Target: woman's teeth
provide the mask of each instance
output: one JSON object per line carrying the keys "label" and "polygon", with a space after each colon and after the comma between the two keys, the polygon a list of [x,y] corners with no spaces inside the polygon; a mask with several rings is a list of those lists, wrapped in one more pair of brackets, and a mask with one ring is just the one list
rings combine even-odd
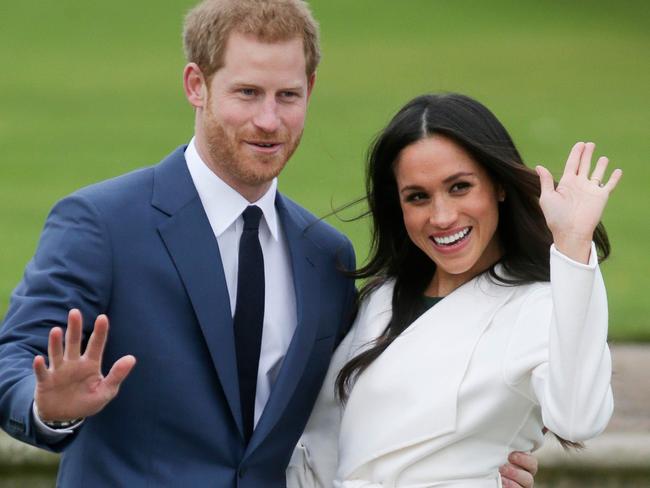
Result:
{"label": "woman's teeth", "polygon": [[455,244],[469,234],[471,228],[468,227],[454,234],[448,236],[440,237],[433,237],[434,242],[438,245],[445,245],[447,246]]}

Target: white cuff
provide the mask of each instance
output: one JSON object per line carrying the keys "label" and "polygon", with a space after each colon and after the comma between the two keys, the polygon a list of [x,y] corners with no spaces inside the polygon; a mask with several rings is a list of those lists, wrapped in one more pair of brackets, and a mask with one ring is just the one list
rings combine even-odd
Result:
{"label": "white cuff", "polygon": [[56,441],[64,439],[68,435],[74,433],[83,423],[85,419],[82,419],[76,423],[66,428],[58,429],[54,429],[46,425],[39,416],[35,402],[32,403],[32,411],[34,422],[36,426],[36,430],[43,436],[52,441]]}
{"label": "white cuff", "polygon": [[587,264],[576,261],[570,258],[559,251],[553,242],[550,249],[551,256],[556,256],[560,258],[566,262],[584,269],[594,269],[598,266],[598,261],[596,248],[594,243],[592,240],[589,261]]}

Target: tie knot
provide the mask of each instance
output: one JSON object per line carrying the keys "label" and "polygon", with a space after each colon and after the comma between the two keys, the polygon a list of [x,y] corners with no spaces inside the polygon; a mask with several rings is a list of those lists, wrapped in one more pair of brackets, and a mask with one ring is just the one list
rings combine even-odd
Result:
{"label": "tie knot", "polygon": [[243,213],[244,225],[244,230],[255,231],[259,230],[259,225],[262,214],[262,210],[257,206],[251,205],[246,208]]}

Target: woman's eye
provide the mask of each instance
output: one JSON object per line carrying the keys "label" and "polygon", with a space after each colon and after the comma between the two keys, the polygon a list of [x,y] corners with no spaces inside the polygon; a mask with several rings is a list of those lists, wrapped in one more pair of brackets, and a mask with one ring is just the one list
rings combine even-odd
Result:
{"label": "woman's eye", "polygon": [[426,199],[427,197],[426,193],[420,192],[416,192],[418,193],[414,193],[407,195],[406,200],[408,202],[420,202]]}
{"label": "woman's eye", "polygon": [[453,194],[454,193],[462,192],[470,188],[470,183],[464,182],[459,182],[452,185],[450,190]]}

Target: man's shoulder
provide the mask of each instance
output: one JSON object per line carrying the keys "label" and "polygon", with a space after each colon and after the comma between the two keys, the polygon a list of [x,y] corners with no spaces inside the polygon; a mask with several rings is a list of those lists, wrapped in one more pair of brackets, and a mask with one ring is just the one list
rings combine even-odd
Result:
{"label": "man's shoulder", "polygon": [[178,166],[179,160],[178,156],[183,148],[181,147],[160,162],[150,165],[137,168],[127,173],[86,186],[72,193],[69,197],[84,199],[101,206],[118,204],[128,201],[133,203],[140,200],[150,202],[152,197],[155,175],[164,165],[169,166],[172,159],[177,159],[172,163]]}
{"label": "man's shoulder", "polygon": [[342,246],[351,245],[349,239],[341,232],[328,223],[322,218],[317,217],[313,213],[289,198],[281,194],[282,203],[291,216],[301,225],[305,236],[315,243],[318,247],[327,248],[338,251]]}
{"label": "man's shoulder", "polygon": [[150,185],[153,179],[153,171],[156,166],[149,166],[147,167],[141,167],[127,173],[110,178],[109,179],[94,183],[77,190],[70,196],[78,196],[87,198],[91,200],[117,199],[121,195],[142,189],[143,186]]}

